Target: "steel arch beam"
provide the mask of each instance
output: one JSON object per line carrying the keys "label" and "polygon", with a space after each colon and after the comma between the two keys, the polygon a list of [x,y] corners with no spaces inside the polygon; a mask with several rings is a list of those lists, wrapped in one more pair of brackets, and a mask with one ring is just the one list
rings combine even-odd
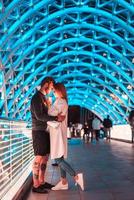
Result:
{"label": "steel arch beam", "polygon": [[[119,14],[123,13],[121,14],[126,14],[128,17],[128,25],[129,23],[131,24],[130,27],[134,27],[132,25],[133,19],[131,17],[133,16],[129,16],[126,12],[128,8],[128,3],[126,4],[124,2],[126,1],[120,0],[122,1],[116,0],[114,5],[117,5],[118,8],[118,6],[117,1],[120,4],[121,1],[121,5],[124,4],[124,6],[126,6],[126,10],[121,8],[121,10],[119,9],[115,9],[113,8],[114,13],[115,15],[119,13]],[[126,40],[129,41],[133,42],[133,38],[131,37],[132,38],[127,37],[128,34],[129,36],[129,31],[127,25],[125,31],[126,35]],[[113,25],[113,30],[112,27],[109,23],[110,26],[111,32],[115,30],[115,32],[119,28],[120,30],[120,24],[116,23],[118,24],[118,28],[117,29],[114,29],[114,25],[116,22],[113,23],[113,22],[114,21],[110,19],[110,20],[107,21],[114,24]],[[96,2],[95,0],[96,5],[100,6],[101,9],[101,5],[103,10],[103,2],[100,2],[96,0]],[[81,7],[82,7],[82,3],[85,4],[87,3],[87,1],[83,2],[79,1],[79,5],[81,5],[77,7]],[[127,68],[126,63],[125,64],[123,67],[121,67],[124,71],[124,73]],[[127,84],[129,84],[129,82],[125,82],[125,79],[123,77],[124,82],[124,87]],[[67,13],[69,19],[71,19],[71,15],[70,14],[72,13]],[[110,67],[112,66],[109,66],[105,68],[108,69],[110,68],[110,71],[114,69]],[[134,6],[129,6],[129,8],[132,8],[131,12],[133,9],[134,12]],[[75,17],[72,17],[73,21],[77,21],[77,17],[75,20]],[[127,54],[126,49],[123,47],[124,54],[126,51],[126,56]],[[133,85],[134,81],[133,83],[133,78],[128,77],[131,79],[132,85]],[[130,70],[134,70],[133,66],[131,66]],[[82,12],[78,13],[77,11],[77,15],[80,16],[79,14],[83,13]],[[85,21],[86,17],[82,19],[81,20]],[[22,15],[19,15],[22,16],[23,14],[23,10],[24,11],[23,9],[21,13]],[[26,20],[28,19],[25,19],[24,22],[28,22]],[[118,76],[122,78],[123,76],[123,75]],[[101,20],[100,21],[103,25],[103,20],[101,22]],[[108,3],[109,2],[104,3],[104,5]],[[88,12],[84,12],[87,14],[88,16]],[[102,15],[102,18],[104,18],[104,15]],[[112,56],[114,56],[110,54],[110,58]],[[27,80],[23,83],[25,84],[27,81]],[[130,95],[132,95],[132,92],[130,92]],[[94,15],[93,11],[91,14],[91,15],[93,14]],[[100,36],[101,38],[102,33],[102,31]],[[113,45],[111,42],[112,46],[114,46],[114,42]],[[109,91],[109,89],[107,93],[108,95]],[[96,23],[97,23],[96,19],[95,22]],[[9,25],[11,25],[12,26],[10,22]],[[8,39],[10,39],[10,35]],[[115,44],[116,46],[116,42],[115,40]],[[12,46],[12,42],[10,45]],[[131,55],[130,53],[130,57],[132,57]],[[16,58],[18,55],[15,56],[15,57]],[[38,71],[39,72],[40,72],[39,68]],[[130,13],[130,14],[131,15],[133,13]],[[61,18],[63,15],[62,13]],[[16,27],[18,28],[21,26]],[[16,2],[16,0],[13,1]],[[100,10],[98,8],[96,9]],[[58,10],[57,14],[59,12]],[[99,14],[96,15],[99,16]],[[23,19],[21,17],[19,18]],[[52,22],[52,20],[49,21]],[[127,24],[127,22],[124,23]],[[43,64],[42,67],[44,67]],[[26,71],[25,71],[26,73],[28,72]],[[32,76],[29,77],[32,78]],[[19,84],[19,82],[16,83]],[[28,14],[27,16],[29,17]],[[36,26],[37,28],[37,23]],[[129,57],[129,52],[128,55]],[[127,76],[127,71],[126,74]],[[35,74],[37,75],[36,72]],[[77,6],[77,4],[75,5]],[[130,22],[129,20],[130,18]],[[108,65],[107,63],[106,65]],[[12,89],[14,89],[13,87]],[[29,96],[31,96],[30,94]],[[23,25],[23,22],[22,23]],[[57,24],[58,26],[58,23]],[[118,46],[118,43],[117,44]],[[76,56],[77,58],[77,55]],[[128,105],[129,107],[129,104]],[[126,108],[125,109],[126,111]]]}
{"label": "steel arch beam", "polygon": [[[126,103],[122,98],[123,97],[120,97],[118,93],[110,86],[107,86],[107,84],[105,82],[98,78],[94,77],[90,76],[92,75],[83,74],[85,73],[80,73],[79,75],[81,77],[85,77],[90,80],[94,80],[101,85],[105,86],[105,88],[106,88],[112,92],[114,94],[124,103],[125,107],[127,107],[129,109],[128,105]],[[62,81],[67,79],[71,77],[78,77],[78,75],[74,74],[76,73],[72,73],[70,77],[70,74],[64,75],[58,79],[56,80],[58,81]],[[51,72],[47,74],[51,76],[52,75]]]}
{"label": "steel arch beam", "polygon": [[[66,25],[59,27],[51,31],[47,34],[46,34],[36,41],[34,44],[27,48],[23,55],[23,57],[21,56],[15,61],[14,66],[16,67],[32,50],[36,48],[43,43],[48,39],[52,37],[53,36],[58,32],[61,32],[67,30],[79,28],[79,24],[75,23],[67,25]],[[85,23],[83,23],[80,28],[87,28],[95,30],[103,33],[104,34],[108,35],[108,36],[113,38],[117,40],[120,44],[125,46],[127,48],[128,46],[130,50],[131,48],[131,51],[134,51],[134,47],[128,43],[120,37],[114,33],[106,29],[99,26],[94,25]],[[103,44],[105,44],[107,50],[110,51],[111,54],[115,54],[115,56],[123,60],[128,66],[132,68],[133,66],[131,62],[124,56],[112,47],[111,47],[107,44],[100,42]],[[3,60],[3,63],[6,64],[6,56]],[[18,45],[20,44],[16,43],[17,47],[19,47]],[[11,54],[15,52],[13,51],[11,51]],[[22,39],[21,43],[21,45],[23,41]],[[99,43],[99,40],[98,41]]]}
{"label": "steel arch beam", "polygon": [[[61,71],[66,68],[64,67],[67,66],[67,67],[71,66],[69,67],[74,66],[84,66],[88,68],[89,69],[95,69],[95,70],[100,72],[100,74],[102,74],[106,77],[110,79],[115,83],[116,83],[116,85],[120,87],[128,96],[128,98],[129,96],[131,100],[132,98],[132,101],[134,101],[134,97],[132,96],[131,96],[130,95],[124,86],[124,85],[119,82],[118,79],[117,79],[107,72],[101,68],[94,66],[84,62],[73,62],[75,63],[70,63],[62,65],[61,67],[62,68],[58,70]],[[52,71],[51,69],[51,73],[55,73],[57,71],[57,67],[55,67]]]}
{"label": "steel arch beam", "polygon": [[[87,104],[85,103],[88,102],[88,101],[93,103],[92,106],[94,106],[98,107],[101,111],[102,114],[105,110],[105,113],[110,113],[108,112],[110,109],[112,116],[113,114],[113,116],[115,120],[119,119],[120,120],[122,119],[121,116],[114,112],[114,111],[111,105],[110,106],[107,102],[103,102],[101,98],[98,96],[94,94],[91,95],[87,97],[90,97],[90,99],[85,99],[87,100],[83,103]],[[80,94],[81,99],[83,99],[83,95],[85,95],[85,91],[80,91],[79,89],[78,94],[79,96]],[[72,94],[73,98],[75,95],[77,98],[77,94],[75,94],[74,95],[73,90],[74,89],[70,90],[69,89],[68,94]],[[102,102],[98,105],[96,105],[96,99],[98,102]],[[92,100],[91,98],[92,96]]]}
{"label": "steel arch beam", "polygon": [[5,10],[5,12],[0,14],[0,23],[4,22],[4,19],[7,18],[8,15],[10,15],[11,11],[16,7],[18,3],[22,1],[23,0],[13,0]]}
{"label": "steel arch beam", "polygon": [[[88,68],[89,69],[94,69],[102,74],[106,77],[110,79],[118,85],[124,92],[126,92],[126,88],[125,91],[124,90],[124,86],[123,89],[121,84],[120,86],[120,84],[116,78],[111,76],[110,74],[106,72],[102,69],[98,67],[91,65],[87,63],[81,62],[77,63],[77,62],[75,63],[70,63],[62,65],[60,69],[57,68],[59,67],[56,67],[48,73],[52,75],[58,70],[59,70],[59,72],[63,70],[64,69],[66,69],[66,66],[68,68],[72,66],[84,66]],[[12,104],[13,106],[13,103],[17,97],[21,94],[21,87],[19,91],[18,90],[15,96],[14,94],[14,99],[11,101],[10,102],[8,106],[8,107],[10,111]],[[22,105],[22,103],[27,96],[25,95],[23,99],[22,98],[22,102],[21,100],[18,105],[18,110],[20,106],[19,105],[19,104]],[[23,87],[29,83],[25,82],[25,85],[24,83]],[[30,77],[29,80],[30,82]],[[128,95],[128,92],[127,93]]]}
{"label": "steel arch beam", "polygon": [[[76,81],[75,83],[75,87],[80,87],[84,88],[84,92],[86,88],[87,89],[90,89],[90,91],[97,92],[99,93],[97,94],[102,94],[102,90],[101,90],[97,88],[92,87],[84,83],[83,83]],[[117,107],[117,103],[109,97],[104,94],[103,95],[104,97],[109,99],[112,103],[113,106],[117,109],[118,109],[119,114],[122,115],[123,119],[125,116],[125,114],[123,110],[118,106]],[[74,84],[67,83],[69,84],[65,84],[65,85],[67,89],[67,92],[70,87],[74,87]],[[28,109],[30,105],[30,102],[28,102],[25,108],[25,110],[29,110]],[[21,112],[21,116],[23,117],[24,112]],[[103,100],[102,98],[101,102]],[[127,116],[126,119],[127,121]],[[79,92],[79,89],[78,90]]]}
{"label": "steel arch beam", "polygon": [[[68,24],[61,27],[56,28],[50,31],[48,32],[50,33],[44,34],[46,35],[41,38],[42,39],[37,40],[37,42],[38,46],[41,42],[42,44],[42,40],[45,41],[46,39],[47,38],[58,32],[64,31],[64,30],[72,28],[74,29],[75,28],[88,28],[92,30],[92,29],[96,31],[98,31],[107,35],[108,35],[108,36],[113,38],[119,42],[120,42],[121,45],[124,45],[124,47],[132,51],[134,50],[134,47],[118,35],[103,27],[91,24],[84,22],[83,23],[82,21],[81,26],[77,23]],[[26,34],[21,38],[14,44],[13,44],[12,48],[11,53],[14,53],[16,49],[18,49],[21,44],[26,40],[26,38],[30,37],[32,34],[36,33],[37,29],[36,30],[32,29],[31,30],[26,33],[28,34]],[[30,47],[30,49],[34,49],[36,45],[36,43],[32,46],[34,47]],[[43,22],[42,25],[44,25]]]}
{"label": "steel arch beam", "polygon": [[[129,108],[125,101],[123,100],[125,99],[120,98],[117,92],[115,92],[113,88],[109,87],[109,89],[106,83],[100,79],[93,77],[90,75],[84,74],[82,73],[78,76],[83,77],[85,77],[90,80],[94,80],[100,84],[104,86],[110,90],[111,90],[112,93],[115,93],[118,98],[121,99],[125,106],[129,111]],[[72,77],[77,77],[75,73],[72,73],[70,77],[70,75],[65,75],[61,77],[58,79],[56,80],[59,81],[66,80],[67,78]],[[24,97],[25,98],[30,95],[33,90],[33,88],[30,88],[27,92]],[[41,78],[35,83],[34,87],[35,87],[40,84],[41,80],[45,77]],[[19,106],[21,107],[23,103],[23,100],[21,101]],[[52,76],[53,74],[51,72],[47,75],[49,76]]]}
{"label": "steel arch beam", "polygon": [[[48,16],[48,20],[51,20],[51,18],[55,18],[57,16],[61,16],[66,14],[75,12],[80,13],[82,12],[93,13],[97,15],[101,15],[104,16],[109,19],[114,21],[115,22],[119,23],[125,30],[127,26],[127,30],[132,34],[134,34],[133,32],[133,28],[129,25],[124,22],[124,21],[113,15],[105,11],[99,9],[93,8],[86,6],[82,6],[84,7],[77,7],[67,8],[61,11],[56,12]],[[34,8],[31,12],[31,9],[27,14],[27,12],[20,18],[19,22],[14,23],[14,25],[10,28],[8,32],[9,32],[8,37],[7,35],[3,36],[3,38],[1,40],[0,45],[3,46],[3,43],[7,41],[7,38],[13,34],[18,27],[19,26],[27,19],[33,14],[34,14],[34,12],[38,9],[40,9],[43,4],[43,0],[42,3],[41,1],[42,5],[40,7],[38,3],[36,6],[34,11]],[[44,2],[46,3],[45,0]],[[48,0],[47,1],[48,3]]]}
{"label": "steel arch beam", "polygon": [[20,19],[13,24],[8,31],[8,34],[3,36],[1,39],[0,44],[1,48],[3,48],[3,46],[7,41],[8,37],[12,37],[11,36],[22,23],[33,15],[34,15],[36,11],[42,8],[42,6],[44,6],[49,3],[55,1],[53,0],[43,0],[37,4],[35,5],[37,6],[30,9],[22,15]]}
{"label": "steel arch beam", "polygon": [[[66,44],[74,42],[77,42],[81,40],[78,38],[70,38],[72,39],[67,39],[62,42],[59,42],[54,44],[47,48],[49,49],[45,50],[47,49],[43,50],[39,55],[38,53],[38,57],[37,55],[35,59],[34,59],[27,65],[26,66],[23,71],[24,72],[20,72],[16,78],[15,77],[14,84],[16,84],[25,72],[33,66],[31,65],[33,65],[44,55],[48,53],[48,52],[53,50],[60,45]],[[115,64],[105,58],[104,57],[97,54],[93,54],[92,52],[92,56],[93,56],[100,60],[104,63],[109,64],[107,65],[112,66],[113,69],[119,69],[120,73],[126,78],[127,76],[127,81],[131,83],[132,83],[132,81],[126,73],[122,70]],[[85,41],[86,40],[87,42],[87,39],[83,38],[82,37],[81,41]],[[10,91],[10,87],[7,91],[7,96]],[[88,53],[88,57],[90,54],[91,53]]]}
{"label": "steel arch beam", "polygon": [[[50,52],[61,45],[65,45],[70,43],[83,42],[87,42],[95,44],[102,47],[108,51],[112,52],[114,50],[110,48],[105,44],[101,42],[91,39],[85,38],[86,37],[82,37],[80,38],[76,38],[66,39],[61,42],[60,40],[60,42],[56,42],[56,43],[50,46],[46,49],[45,49],[40,53],[27,65],[26,66],[24,69],[23,73],[32,67],[32,65],[33,65],[43,56],[49,52]],[[96,54],[96,56],[99,60],[100,57],[102,61],[110,65],[115,69],[120,69],[121,75],[122,73],[125,78],[127,77],[127,80],[131,81],[130,80],[130,79],[124,71],[115,64],[110,61],[102,56]],[[22,74],[22,72],[20,72],[19,75],[21,75],[16,78],[16,79],[18,78],[19,79]],[[134,66],[132,65],[131,65],[132,67]]]}
{"label": "steel arch beam", "polygon": [[[58,59],[62,56],[62,57],[67,55],[70,56],[68,55],[73,55],[73,53],[77,55],[78,52],[78,55],[83,54],[83,55],[87,55],[89,58],[89,56],[94,57],[96,57],[100,59],[100,58],[101,57],[96,54],[94,54],[84,51],[74,52],[76,51],[69,51],[71,52],[67,52],[62,55],[62,54],[58,55],[56,58],[54,57],[52,58],[54,62],[55,59]],[[127,92],[125,87],[125,90],[123,89],[124,87],[122,88],[123,85],[120,84],[122,83],[118,83],[118,80],[116,80],[116,84],[121,87],[127,95],[129,96],[128,91]],[[23,87],[29,83],[30,82],[32,78],[30,77],[29,76],[26,82],[25,80],[25,84],[24,82]],[[21,92],[21,87],[19,92],[18,90],[14,96],[14,101],[15,99]],[[104,70],[97,68],[98,71],[99,69],[102,73],[102,74],[106,75],[105,74]],[[39,70],[38,68],[36,74],[34,73],[30,76],[34,77],[38,72],[39,74]],[[128,78],[127,81],[132,84],[132,82],[130,78],[128,76],[129,80]],[[115,65],[113,69],[113,70],[118,69],[120,69]],[[42,71],[43,70],[43,66],[42,65],[39,67]],[[54,72],[58,69],[56,68],[51,71]],[[104,61],[105,60],[103,56],[101,56],[102,60],[103,58],[103,63]],[[48,63],[52,60],[48,61],[49,62],[45,64],[48,66],[50,64]],[[10,107],[12,103],[9,104],[9,110],[10,108]],[[108,73],[108,77],[110,77],[111,79],[112,75],[111,77]],[[124,76],[125,76],[124,72],[123,75]],[[77,65],[79,64],[77,63],[76,63]],[[133,98],[132,101],[134,101]],[[88,65],[90,66],[89,63]],[[121,70],[120,71],[121,73]]]}
{"label": "steel arch beam", "polygon": [[121,115],[122,113],[123,118],[125,116],[125,112],[118,106],[117,107],[117,103],[113,101],[115,100],[111,99],[108,95],[107,97],[106,94],[102,92],[103,91],[97,88],[93,87],[91,87],[91,86],[81,82],[76,81],[74,86],[72,83],[68,83],[65,85],[66,87],[67,88],[75,86],[76,87],[82,87],[85,89],[83,90],[88,89],[91,91],[99,93],[97,94],[102,94],[103,96],[104,97],[108,99],[109,99],[110,102],[111,100],[112,105],[118,109],[120,113]]}

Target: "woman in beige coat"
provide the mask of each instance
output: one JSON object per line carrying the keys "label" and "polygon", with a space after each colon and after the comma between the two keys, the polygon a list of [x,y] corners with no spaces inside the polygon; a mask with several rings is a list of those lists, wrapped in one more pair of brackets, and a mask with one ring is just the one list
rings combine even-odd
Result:
{"label": "woman in beige coat", "polygon": [[73,168],[71,167],[67,161],[65,161],[65,158],[67,158],[67,125],[68,111],[68,107],[66,90],[63,84],[59,83],[56,83],[54,86],[54,92],[56,99],[56,100],[53,105],[50,106],[48,110],[48,114],[50,115],[57,116],[60,112],[65,118],[62,122],[58,122],[52,123],[54,122],[48,122],[48,126],[50,134],[50,150],[51,158],[56,160],[56,162],[59,165],[61,174],[61,180],[57,183],[55,187],[52,188],[52,190],[67,190],[68,188],[68,182],[66,178],[66,173],[69,173],[74,179],[76,184],[77,184],[82,188],[80,189],[84,190],[83,178],[83,174],[81,173],[77,174]]}

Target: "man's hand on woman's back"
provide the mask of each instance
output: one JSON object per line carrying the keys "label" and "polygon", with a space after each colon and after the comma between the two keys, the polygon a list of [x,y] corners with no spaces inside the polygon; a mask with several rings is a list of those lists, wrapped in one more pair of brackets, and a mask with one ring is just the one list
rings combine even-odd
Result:
{"label": "man's hand on woman's back", "polygon": [[64,121],[65,117],[65,116],[61,114],[63,113],[59,113],[57,117],[58,117],[58,122],[60,122]]}

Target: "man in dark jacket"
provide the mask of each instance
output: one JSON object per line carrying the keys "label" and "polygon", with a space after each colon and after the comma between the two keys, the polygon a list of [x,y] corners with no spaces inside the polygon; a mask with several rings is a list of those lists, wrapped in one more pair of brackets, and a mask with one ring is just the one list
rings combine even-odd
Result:
{"label": "man in dark jacket", "polygon": [[49,116],[48,113],[47,100],[45,96],[46,95],[50,93],[53,88],[54,81],[52,77],[47,77],[42,81],[41,85],[41,89],[34,94],[31,101],[31,106],[32,126],[32,132],[33,146],[35,158],[33,164],[33,186],[32,190],[33,192],[42,193],[47,193],[49,192],[45,189],[51,189],[52,185],[46,182],[45,181],[45,172],[49,154],[50,152],[50,142],[49,133],[47,130],[47,121],[59,121],[59,122],[64,120],[64,117],[60,115],[56,116]]}
{"label": "man in dark jacket", "polygon": [[105,118],[103,122],[104,129],[105,135],[106,133],[106,138],[109,139],[111,138],[111,132],[112,122],[109,117],[109,116],[108,114],[107,118]]}
{"label": "man in dark jacket", "polygon": [[129,115],[128,120],[130,124],[132,132],[132,144],[134,141],[134,110],[132,110]]}

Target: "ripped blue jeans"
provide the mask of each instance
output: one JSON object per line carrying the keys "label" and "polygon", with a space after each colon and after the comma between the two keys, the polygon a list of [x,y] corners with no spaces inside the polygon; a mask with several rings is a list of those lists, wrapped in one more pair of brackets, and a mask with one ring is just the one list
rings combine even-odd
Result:
{"label": "ripped blue jeans", "polygon": [[70,176],[76,176],[76,172],[75,171],[70,165],[70,164],[67,163],[64,159],[64,157],[60,157],[62,158],[56,158],[55,160],[58,165],[59,165],[60,169],[61,176],[62,178],[66,178],[66,173],[70,174]]}

